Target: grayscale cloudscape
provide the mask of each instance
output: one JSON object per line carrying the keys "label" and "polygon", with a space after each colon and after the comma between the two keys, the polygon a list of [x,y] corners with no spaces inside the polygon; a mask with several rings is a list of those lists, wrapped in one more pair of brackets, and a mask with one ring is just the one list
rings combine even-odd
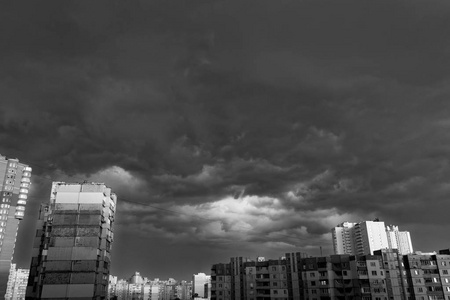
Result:
{"label": "grayscale cloudscape", "polygon": [[113,252],[112,273],[124,278],[137,271],[148,277],[189,279],[192,273],[209,272],[210,264],[227,261],[232,256],[263,256],[275,258],[287,252],[300,251],[311,255],[332,254],[330,228],[341,222],[380,219],[410,232],[415,250],[429,251],[447,248],[450,177],[449,153],[450,149],[450,1],[248,0],[181,0],[113,1],[16,1],[0,3],[0,92],[2,103],[0,110],[0,154],[16,158],[33,166],[33,184],[26,216],[19,233],[16,259],[20,267],[28,267],[35,220],[39,203],[49,199],[51,180],[104,182],[119,195]]}

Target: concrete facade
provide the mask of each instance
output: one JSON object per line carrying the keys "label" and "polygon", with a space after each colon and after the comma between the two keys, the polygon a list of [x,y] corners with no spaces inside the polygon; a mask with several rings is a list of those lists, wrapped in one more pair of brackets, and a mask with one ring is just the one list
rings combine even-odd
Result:
{"label": "concrete facade", "polygon": [[0,299],[5,296],[15,245],[17,232],[20,220],[24,218],[24,212],[28,193],[31,182],[30,181],[31,173],[32,169],[27,165],[20,163],[18,159],[9,159],[0,155],[0,178],[2,185],[0,191],[1,195],[0,212]]}
{"label": "concrete facade", "polygon": [[30,280],[27,289],[27,297],[43,299],[106,299],[109,276],[111,243],[113,242],[113,226],[116,203],[116,195],[102,183],[75,183],[53,182],[49,205],[45,203],[41,206],[30,271]]}

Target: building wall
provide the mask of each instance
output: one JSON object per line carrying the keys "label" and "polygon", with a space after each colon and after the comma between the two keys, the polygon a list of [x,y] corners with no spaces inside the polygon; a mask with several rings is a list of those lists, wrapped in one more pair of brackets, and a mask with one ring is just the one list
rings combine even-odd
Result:
{"label": "building wall", "polygon": [[116,197],[104,184],[92,183],[71,183],[55,182],[52,186],[50,204],[42,205],[39,224],[43,226],[38,228],[30,271],[30,283],[27,289],[27,297],[56,298],[69,298],[87,297],[91,299],[100,299],[107,296],[110,262],[110,251],[113,238],[112,225],[114,221]]}

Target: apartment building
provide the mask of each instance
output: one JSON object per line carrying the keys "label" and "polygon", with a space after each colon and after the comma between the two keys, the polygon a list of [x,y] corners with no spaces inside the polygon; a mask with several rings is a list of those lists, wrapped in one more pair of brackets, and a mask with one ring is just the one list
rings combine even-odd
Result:
{"label": "apartment building", "polygon": [[53,182],[49,203],[41,205],[30,270],[30,278],[27,289],[27,298],[64,299],[106,299],[110,265],[110,252],[113,239],[113,226],[116,203],[116,195],[102,183],[75,183]]}
{"label": "apartment building", "polygon": [[[233,300],[237,299],[246,300],[267,300],[271,299],[284,300],[410,300],[450,300],[450,254],[416,254],[400,255],[398,249],[382,249],[375,251],[375,255],[334,255],[323,257],[306,257],[301,253],[287,253],[284,258],[276,260],[255,260],[242,262],[243,272],[232,272],[233,259],[229,264],[216,264],[212,266],[212,300]],[[239,280],[244,291],[242,295],[238,288],[233,289],[230,283]]]}
{"label": "apartment building", "polygon": [[0,212],[0,298],[4,298],[6,293],[13,255],[15,246],[18,227],[20,222],[23,218],[29,190],[31,182],[31,173],[32,169],[27,165],[20,163],[18,159],[10,159],[0,155],[0,179],[2,183],[0,190],[1,195]]}

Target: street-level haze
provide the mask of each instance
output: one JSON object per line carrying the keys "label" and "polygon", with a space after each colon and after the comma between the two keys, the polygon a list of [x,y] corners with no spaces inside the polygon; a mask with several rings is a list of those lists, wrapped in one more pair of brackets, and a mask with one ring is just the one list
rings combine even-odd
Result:
{"label": "street-level haze", "polygon": [[228,261],[231,256],[276,258],[287,252],[300,251],[311,255],[332,254],[330,229],[343,221],[359,222],[376,218],[410,232],[415,250],[429,251],[447,248],[450,183],[450,96],[449,81],[450,51],[450,1],[385,1],[235,0],[59,1],[5,1],[0,4],[0,96],[0,154],[16,158],[33,167],[32,187],[25,218],[20,227],[15,259],[21,267],[27,268],[38,204],[49,199],[51,181],[79,182],[85,180],[106,183],[119,196],[114,241],[112,248],[112,274],[126,279],[136,271],[150,278],[190,279],[193,273],[209,273],[211,264]]}

